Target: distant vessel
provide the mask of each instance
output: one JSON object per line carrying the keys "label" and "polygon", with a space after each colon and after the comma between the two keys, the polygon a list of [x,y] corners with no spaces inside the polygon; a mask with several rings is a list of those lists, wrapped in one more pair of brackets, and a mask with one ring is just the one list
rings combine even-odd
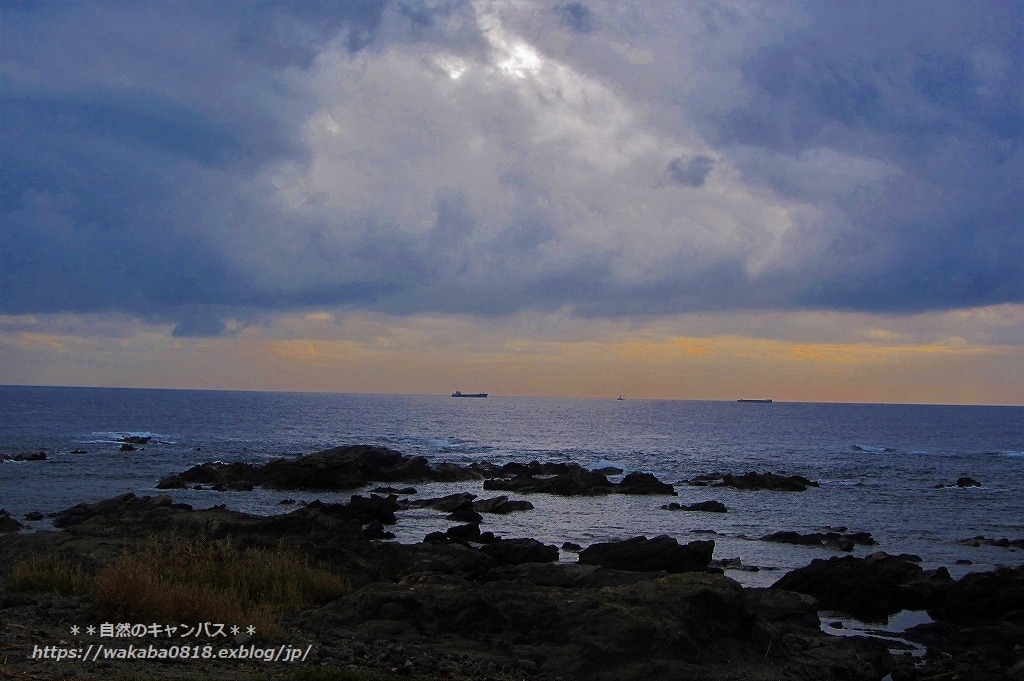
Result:
{"label": "distant vessel", "polygon": [[624,400],[624,399],[621,395],[616,399],[619,401]]}
{"label": "distant vessel", "polygon": [[774,401],[771,399],[738,399],[737,402],[744,403],[771,403]]}
{"label": "distant vessel", "polygon": [[451,397],[457,397],[480,398],[486,398],[488,395],[488,393],[463,393],[459,390],[457,390],[451,394]]}

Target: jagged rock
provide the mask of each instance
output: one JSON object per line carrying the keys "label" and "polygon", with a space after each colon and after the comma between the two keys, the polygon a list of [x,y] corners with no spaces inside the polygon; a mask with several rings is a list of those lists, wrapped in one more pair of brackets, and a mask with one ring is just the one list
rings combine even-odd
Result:
{"label": "jagged rock", "polygon": [[168,513],[174,508],[185,510],[191,510],[191,506],[183,504],[174,504],[173,500],[167,495],[148,496],[138,497],[132,492],[109,499],[100,501],[92,504],[82,503],[50,515],[53,519],[53,525],[58,528],[67,528],[97,518],[123,518],[145,514],[160,510]]}
{"label": "jagged rock", "polygon": [[970,573],[954,583],[946,585],[929,609],[935,618],[961,622],[992,621],[1008,617],[1015,620],[1019,626],[1024,627],[1024,566],[1012,568],[1000,568],[992,572]]}
{"label": "jagged rock", "polygon": [[761,473],[751,472],[738,476],[731,474],[715,473],[697,476],[687,483],[696,486],[728,486],[743,490],[805,491],[809,487],[819,487],[818,483],[799,475],[781,476],[771,472]]}
{"label": "jagged rock", "polygon": [[410,457],[389,449],[365,445],[354,445],[335,448],[291,459],[277,459],[262,465],[253,465],[239,462],[228,464],[217,462],[209,462],[195,466],[182,473],[162,479],[156,486],[161,489],[176,488],[182,483],[200,483],[216,485],[252,485],[276,489],[314,489],[329,490],[354,489],[372,482],[456,481],[478,479],[478,474],[471,470],[453,465],[431,467],[425,457]]}
{"label": "jagged rock", "polygon": [[557,547],[550,545],[546,545],[534,539],[528,538],[518,538],[496,541],[486,545],[481,549],[485,554],[493,558],[500,564],[542,563],[557,561],[559,556]]}
{"label": "jagged rock", "polygon": [[579,558],[580,563],[599,565],[609,569],[649,572],[665,571],[671,573],[678,573],[692,571],[708,571],[715,544],[714,541],[695,541],[681,546],[677,540],[664,534],[651,539],[644,536],[639,536],[628,540],[594,544],[580,551]]}
{"label": "jagged rock", "polygon": [[819,599],[823,608],[841,610],[864,619],[878,618],[907,609],[922,609],[944,588],[953,582],[945,569],[926,572],[915,563],[880,552],[863,558],[848,556],[814,560],[810,565],[789,572],[770,587],[807,594]]}
{"label": "jagged rock", "polygon": [[522,493],[546,493],[564,496],[592,496],[610,493],[614,485],[603,475],[589,471],[579,466],[573,466],[564,472],[556,474],[552,477],[539,478],[532,475],[519,475],[510,479],[486,479],[483,484],[484,490],[511,491]]}
{"label": "jagged rock", "polygon": [[44,515],[38,511],[32,511],[25,514],[24,519],[28,521],[39,521],[44,519]]}
{"label": "jagged rock", "polygon": [[533,504],[524,500],[509,500],[507,496],[502,495],[494,498],[475,501],[472,504],[472,509],[477,512],[481,513],[500,514],[506,514],[519,511],[530,510],[534,508]]}
{"label": "jagged rock", "polygon": [[793,531],[780,531],[760,537],[762,541],[800,545],[819,546],[845,551],[852,551],[855,545],[871,546],[877,543],[868,532],[858,532],[850,533],[830,531],[823,533],[815,533],[803,534]]}

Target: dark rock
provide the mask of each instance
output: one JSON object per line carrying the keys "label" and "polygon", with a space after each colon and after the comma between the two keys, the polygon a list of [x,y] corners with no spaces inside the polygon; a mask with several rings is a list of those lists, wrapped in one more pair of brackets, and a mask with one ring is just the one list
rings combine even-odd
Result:
{"label": "dark rock", "polygon": [[127,444],[138,445],[144,445],[150,443],[152,436],[123,436],[119,441]]}
{"label": "dark rock", "polygon": [[988,538],[979,535],[969,539],[960,540],[958,543],[967,546],[975,547],[986,546],[991,546],[1003,548],[1024,548],[1024,539],[1019,539],[1011,540],[1007,538],[993,539]]}
{"label": "dark rock", "polygon": [[456,510],[446,516],[446,519],[463,523],[467,523],[478,524],[483,521],[483,516],[467,504],[465,507]]}
{"label": "dark rock", "polygon": [[926,573],[915,563],[881,553],[876,553],[864,558],[849,556],[831,558],[827,560],[816,559],[809,565],[790,572],[777,581],[771,588],[805,593],[817,598],[825,609],[841,610],[863,619],[879,618],[907,609],[924,609],[937,592],[952,582],[947,572]]}
{"label": "dark rock", "polygon": [[296,503],[294,499],[289,498],[285,498],[278,502],[278,505],[293,505]]}
{"label": "dark rock", "polygon": [[23,525],[12,517],[6,510],[0,510],[0,533],[7,533],[16,532],[24,527]]}
{"label": "dark rock", "polygon": [[728,511],[727,507],[722,503],[716,500],[711,500],[687,505],[682,505],[676,502],[672,502],[660,508],[667,510],[677,511],[681,510],[686,511],[711,512],[724,513]]}
{"label": "dark rock", "polygon": [[486,545],[481,549],[485,554],[493,558],[500,564],[542,563],[558,561],[559,552],[556,546],[546,545],[536,540],[528,538],[519,538],[499,540]]}
{"label": "dark rock", "polygon": [[801,534],[794,531],[781,531],[760,537],[761,541],[802,545],[819,546],[845,551],[852,551],[855,545],[871,546],[877,543],[868,532],[843,533],[835,532]]}
{"label": "dark rock", "polygon": [[981,483],[974,479],[968,476],[964,476],[959,478],[956,482],[956,486],[961,488],[968,487],[980,487]]}
{"label": "dark rock", "polygon": [[486,479],[482,487],[487,490],[508,491],[523,493],[546,493],[564,496],[593,496],[605,494],[613,491],[613,484],[603,475],[589,471],[579,466],[571,466],[566,470],[551,477],[538,478],[533,475],[521,475],[508,479]]}
{"label": "dark rock", "polygon": [[507,496],[500,496],[492,498],[472,502],[472,509],[480,513],[502,514],[506,514],[519,511],[532,510],[534,507],[532,503],[524,500],[509,500]]}
{"label": "dark rock", "polygon": [[425,457],[410,457],[389,449],[365,445],[355,445],[335,448],[291,459],[277,459],[262,465],[255,465],[239,462],[228,464],[217,462],[207,462],[160,481],[161,488],[177,484],[178,480],[188,483],[223,484],[249,484],[275,489],[314,489],[331,490],[354,489],[373,482],[453,481],[479,479],[479,475],[471,470],[453,465],[431,467]]}
{"label": "dark rock", "polygon": [[468,524],[454,526],[445,531],[445,536],[451,539],[466,541],[474,541],[478,540],[481,534],[479,525],[475,523],[466,523]]}
{"label": "dark rock", "polygon": [[615,486],[614,491],[622,494],[667,495],[675,495],[677,494],[672,486],[657,479],[653,474],[640,472],[631,472],[625,476],[621,482]]}
{"label": "dark rock", "polygon": [[136,451],[137,449],[134,444],[130,443],[122,443],[119,449],[122,452],[127,452]]}
{"label": "dark rock", "polygon": [[698,476],[688,482],[688,484],[699,486],[728,486],[743,490],[805,491],[809,487],[819,487],[818,483],[799,475],[781,476],[771,472],[762,473],[750,472],[740,476],[715,472],[710,474]]}
{"label": "dark rock", "polygon": [[428,508],[444,512],[453,512],[460,509],[470,508],[473,501],[477,495],[470,493],[456,493],[443,497],[412,500],[401,500],[400,505],[405,508]]}
{"label": "dark rock", "polygon": [[[67,509],[51,514],[54,526],[58,528],[67,528],[95,518],[123,518],[145,514],[159,510],[170,513],[174,504],[170,496],[163,495],[138,497],[132,493],[128,493],[92,504],[82,503]],[[190,508],[184,505],[178,507]]]}
{"label": "dark rock", "polygon": [[671,573],[708,570],[715,545],[714,541],[695,541],[681,546],[673,537],[662,535],[651,539],[642,535],[628,540],[594,544],[579,552],[580,563],[599,565],[610,569],[649,572],[665,571]]}
{"label": "dark rock", "polygon": [[929,612],[937,619],[964,622],[995,621],[1009,616],[1024,627],[1024,566],[1012,568],[1000,568],[992,572],[970,573],[954,583],[948,583],[929,608]]}
{"label": "dark rock", "polygon": [[394,539],[396,535],[384,529],[384,525],[380,521],[375,521],[368,524],[362,531],[364,537],[368,539]]}
{"label": "dark rock", "polygon": [[573,552],[578,552],[582,550],[582,546],[573,542],[566,541],[562,545],[561,549],[566,551]]}
{"label": "dark rock", "polygon": [[38,511],[32,511],[25,514],[24,519],[28,521],[39,521],[45,519],[42,513]]}
{"label": "dark rock", "polygon": [[748,606],[752,612],[764,620],[770,622],[785,622],[799,625],[810,628],[819,627],[818,611],[819,603],[814,597],[806,594],[777,589],[749,588],[745,590]]}
{"label": "dark rock", "polygon": [[45,451],[21,451],[13,454],[6,458],[12,461],[25,462],[47,460],[47,455]]}
{"label": "dark rock", "polygon": [[611,466],[599,468],[593,470],[593,472],[603,475],[608,476],[612,476],[621,475],[625,471],[622,469],[617,467]]}

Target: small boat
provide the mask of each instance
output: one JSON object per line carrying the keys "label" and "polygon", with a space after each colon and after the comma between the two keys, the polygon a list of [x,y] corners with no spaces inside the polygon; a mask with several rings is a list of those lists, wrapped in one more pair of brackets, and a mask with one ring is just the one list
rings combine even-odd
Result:
{"label": "small boat", "polygon": [[451,397],[457,397],[480,398],[486,398],[488,395],[488,393],[463,393],[459,390],[457,390],[451,394]]}
{"label": "small boat", "polygon": [[617,401],[621,401],[625,399],[620,395],[617,399]]}
{"label": "small boat", "polygon": [[738,399],[737,402],[742,403],[771,403],[774,401],[771,399]]}

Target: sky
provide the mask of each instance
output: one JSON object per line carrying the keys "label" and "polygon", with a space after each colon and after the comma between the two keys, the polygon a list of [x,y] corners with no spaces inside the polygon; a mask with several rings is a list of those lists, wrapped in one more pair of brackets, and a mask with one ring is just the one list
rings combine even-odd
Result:
{"label": "sky", "polygon": [[572,2],[513,0],[46,2],[0,0],[0,384],[61,385],[443,394],[458,389],[495,395],[930,403],[1024,404],[1024,4],[1015,0]]}

